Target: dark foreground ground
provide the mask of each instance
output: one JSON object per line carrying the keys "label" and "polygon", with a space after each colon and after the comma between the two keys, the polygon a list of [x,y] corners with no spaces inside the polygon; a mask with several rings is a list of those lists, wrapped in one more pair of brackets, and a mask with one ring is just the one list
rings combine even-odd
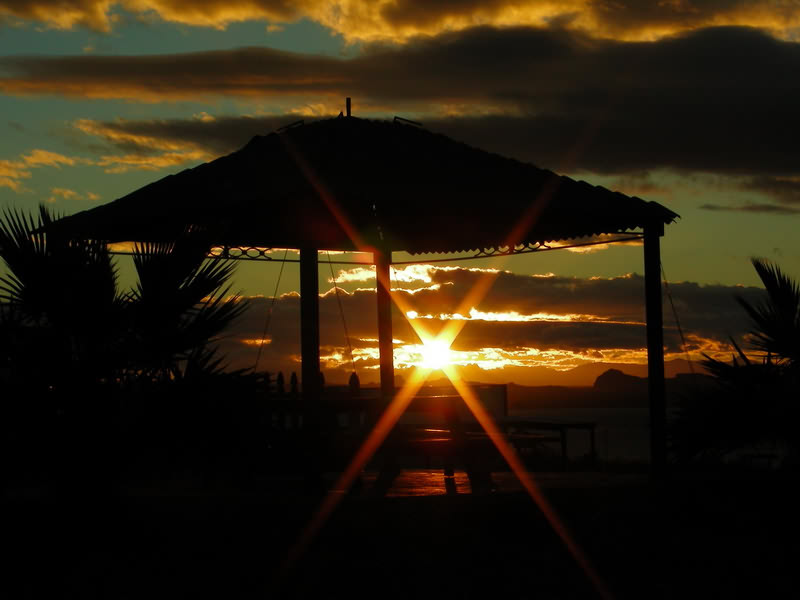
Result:
{"label": "dark foreground ground", "polygon": [[[510,483],[489,494],[376,497],[366,491],[346,498],[298,562],[291,569],[281,569],[289,548],[318,505],[319,496],[297,479],[282,481],[270,491],[196,490],[162,487],[130,488],[112,493],[71,494],[58,499],[54,494],[12,489],[5,494],[2,515],[3,546],[6,551],[0,593],[4,598],[351,598],[588,598],[599,597],[532,500]],[[542,478],[545,492],[616,598],[800,598],[798,504],[793,479],[761,472],[732,476],[685,476],[665,485],[653,485],[644,476],[554,475]],[[508,474],[496,478],[508,482]]]}

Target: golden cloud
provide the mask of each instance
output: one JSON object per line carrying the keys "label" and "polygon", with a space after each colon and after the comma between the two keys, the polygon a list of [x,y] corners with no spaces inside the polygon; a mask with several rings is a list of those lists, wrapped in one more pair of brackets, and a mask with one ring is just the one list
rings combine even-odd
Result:
{"label": "golden cloud", "polygon": [[[496,268],[470,268],[446,266],[436,266],[429,264],[412,264],[401,266],[392,266],[390,273],[390,281],[404,283],[422,283],[429,284],[433,282],[432,274],[436,272],[461,271],[473,273],[490,273],[495,274],[499,272]],[[373,281],[375,277],[374,267],[358,267],[340,270],[336,277],[338,282],[356,282]],[[327,280],[332,283],[332,277]]]}
{"label": "golden cloud", "polygon": [[122,173],[134,170],[145,170],[152,171],[184,164],[188,162],[198,162],[208,157],[203,152],[177,152],[165,153],[153,156],[135,154],[121,155],[123,156],[111,155],[103,156],[93,163],[98,166],[103,167],[106,173]]}
{"label": "golden cloud", "polygon": [[112,124],[104,123],[90,119],[78,119],[72,124],[76,129],[86,134],[102,138],[109,142],[122,147],[131,146],[139,148],[147,148],[155,150],[178,152],[185,151],[190,144],[186,142],[179,142],[174,140],[131,132],[125,128],[126,122],[121,119]]}
{"label": "golden cloud", "polygon": [[86,200],[94,202],[100,199],[99,195],[93,192],[87,192],[84,194],[68,188],[54,187],[50,189],[50,195],[47,199],[47,203],[55,203],[61,200]]}
{"label": "golden cloud", "polygon": [[51,194],[47,201],[50,203],[54,203],[61,199],[71,200],[83,198],[78,192],[67,188],[63,188],[55,187],[51,189]]}
{"label": "golden cloud", "polygon": [[0,17],[14,17],[41,22],[52,28],[59,29],[71,29],[77,26],[87,27],[94,30],[107,32],[111,30],[112,22],[110,12],[116,2],[106,0],[0,0]]}
{"label": "golden cloud", "polygon": [[[634,371],[646,363],[644,320],[642,301],[643,280],[635,274],[611,278],[574,278],[550,274],[538,277],[502,272],[492,291],[480,305],[462,315],[455,315],[457,302],[480,275],[463,268],[446,269],[427,264],[432,281],[442,283],[440,289],[426,289],[425,298],[402,291],[415,315],[395,315],[393,326],[395,362],[399,372],[425,359],[419,340],[405,317],[418,318],[436,334],[446,319],[464,319],[464,328],[451,347],[450,359],[474,380],[530,383],[581,367],[587,367],[588,386],[604,368],[628,364]],[[739,339],[746,333],[747,321],[734,298],[736,294],[755,302],[764,293],[763,289],[675,282],[670,286],[686,339],[685,348],[670,318],[665,322],[665,351],[667,360],[685,360],[687,352],[695,362],[703,353],[729,361],[731,353],[728,336]],[[320,297],[321,309],[321,353],[325,358],[326,380],[335,369],[345,382],[351,370],[350,358],[341,324],[338,302],[342,304],[354,359],[361,374],[377,369],[377,354],[375,292],[373,288],[335,295],[329,291]],[[273,305],[270,297],[252,297],[250,307],[230,331],[230,348],[243,357],[241,365],[252,364],[256,348],[241,340],[260,340],[263,334],[265,312],[269,306],[274,311],[267,337],[272,342],[262,347],[263,366],[269,370],[286,369],[289,360],[300,353],[297,332],[300,320],[299,296],[295,293],[281,295]]]}
{"label": "golden cloud", "polygon": [[36,149],[27,154],[22,156],[22,159],[26,165],[33,167],[49,166],[54,167],[59,167],[62,165],[73,166],[82,160],[81,159],[70,157],[46,150]]}
{"label": "golden cloud", "polygon": [[54,167],[58,168],[62,165],[73,166],[84,161],[80,158],[70,157],[50,151],[39,149],[34,149],[27,154],[23,154],[17,160],[0,160],[0,187],[7,187],[17,192],[23,191],[24,187],[21,180],[28,179],[32,176],[30,169],[44,167]]}
{"label": "golden cloud", "polygon": [[593,236],[553,242],[547,245],[552,248],[563,248],[570,252],[582,254],[594,253],[600,251],[610,248],[612,243],[619,246],[641,246],[643,243],[642,239],[632,238],[632,236],[623,234],[602,234]]}
{"label": "golden cloud", "polygon": [[[104,168],[107,173],[121,173],[133,170],[157,170],[193,162],[205,161],[213,157],[209,152],[190,142],[150,135],[126,129],[126,121],[120,120],[110,123],[103,123],[89,119],[79,119],[72,124],[76,129],[88,135],[98,137],[117,148],[129,151],[120,155],[107,154],[91,163]],[[200,120],[208,120],[201,116]]]}
{"label": "golden cloud", "polygon": [[141,16],[154,16],[168,22],[222,29],[232,23],[255,20],[268,21],[267,30],[276,30],[283,24],[306,18],[321,24],[350,42],[405,41],[418,36],[432,36],[484,25],[499,27],[522,26],[569,28],[598,37],[626,40],[649,41],[703,27],[729,25],[756,27],[770,30],[779,36],[791,39],[800,23],[800,6],[794,2],[776,2],[772,0],[711,0],[700,2],[685,0],[598,2],[594,0],[453,0],[446,2],[432,2],[428,0],[218,0],[209,0],[199,3],[186,0],[35,0],[0,0],[0,14],[41,22],[52,28],[68,29],[80,26],[102,31],[112,30],[114,19],[112,10],[116,5]]}
{"label": "golden cloud", "polygon": [[21,161],[0,160],[0,187],[7,187],[15,191],[20,191],[22,186],[21,180],[26,179],[31,177],[31,171],[27,169],[25,163]]}
{"label": "golden cloud", "polygon": [[[619,43],[558,29],[476,27],[467,31],[416,40],[401,47],[367,47],[355,58],[343,59],[257,48],[168,55],[132,56],[0,57],[0,90],[9,93],[43,93],[156,101],[236,95],[304,104],[313,98],[325,107],[327,99],[352,95],[361,103],[392,103],[395,114],[417,111],[428,113],[424,126],[469,144],[565,173],[602,174],[610,178],[633,173],[684,171],[773,177],[752,182],[767,194],[796,197],[798,161],[795,135],[800,93],[787,74],[800,70],[799,43],[783,42],[753,28],[714,28],[652,43]],[[191,119],[101,122],[80,120],[75,127],[115,146],[122,155],[204,149],[211,157],[227,153],[246,143],[255,132],[269,132],[298,118],[285,112],[281,115],[213,118],[200,114]],[[456,101],[473,107],[496,106],[502,114],[439,118],[429,113]],[[646,176],[628,181],[622,191],[637,193],[636,184],[652,187]]]}

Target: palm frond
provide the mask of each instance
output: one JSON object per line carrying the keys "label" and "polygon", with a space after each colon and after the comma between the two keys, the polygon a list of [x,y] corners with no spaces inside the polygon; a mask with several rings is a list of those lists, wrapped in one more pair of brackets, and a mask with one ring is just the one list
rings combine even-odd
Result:
{"label": "palm frond", "polygon": [[141,359],[162,369],[176,369],[179,362],[188,360],[218,336],[246,308],[237,295],[230,297],[230,286],[226,286],[236,267],[231,261],[212,260],[206,259],[210,244],[204,232],[188,232],[173,242],[150,242],[136,245],[134,249],[134,263],[140,280],[127,296],[134,315],[134,325],[139,341]]}
{"label": "palm frond", "polygon": [[796,364],[800,363],[800,285],[781,271],[779,267],[763,259],[753,258],[751,262],[764,285],[767,295],[766,300],[755,305],[740,297],[736,299],[750,318],[752,327],[751,333],[753,349],[773,355],[780,361]]}

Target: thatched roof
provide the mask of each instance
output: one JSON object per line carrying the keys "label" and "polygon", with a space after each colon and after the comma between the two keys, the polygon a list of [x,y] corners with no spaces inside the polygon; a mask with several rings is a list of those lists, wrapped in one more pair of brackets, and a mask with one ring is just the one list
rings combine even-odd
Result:
{"label": "thatched roof", "polygon": [[73,235],[110,241],[159,240],[172,238],[190,225],[212,230],[216,245],[281,247],[349,250],[363,244],[412,252],[453,252],[622,232],[673,221],[677,215],[661,205],[574,180],[528,164],[477,149],[412,124],[341,117],[299,125],[264,136],[256,136],[240,150],[210,162],[161,179],[108,204],[65,218],[58,224]]}

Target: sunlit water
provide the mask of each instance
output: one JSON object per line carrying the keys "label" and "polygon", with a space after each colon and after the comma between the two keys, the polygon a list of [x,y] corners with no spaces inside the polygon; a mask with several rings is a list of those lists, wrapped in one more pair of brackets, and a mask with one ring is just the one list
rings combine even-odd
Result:
{"label": "sunlit water", "polygon": [[[462,470],[456,469],[449,488],[442,468],[414,468],[402,470],[385,494],[386,497],[401,497],[459,495],[473,493],[467,474]],[[584,471],[582,472],[532,472],[533,480],[543,488],[559,488],[616,485],[624,484],[641,478],[640,474],[610,474],[600,471]],[[524,488],[514,473],[507,470],[491,472],[493,493],[523,492]],[[373,491],[378,474],[375,470],[363,473],[364,493],[369,494]]]}
{"label": "sunlit water", "polygon": [[[393,482],[385,496],[390,497],[401,497],[443,495],[450,493],[467,494],[471,493],[471,486],[466,473],[462,470],[456,470],[452,479],[455,487],[448,491],[443,469],[403,469]],[[377,477],[377,472],[366,472],[364,476],[364,482],[367,488],[372,487]]]}

